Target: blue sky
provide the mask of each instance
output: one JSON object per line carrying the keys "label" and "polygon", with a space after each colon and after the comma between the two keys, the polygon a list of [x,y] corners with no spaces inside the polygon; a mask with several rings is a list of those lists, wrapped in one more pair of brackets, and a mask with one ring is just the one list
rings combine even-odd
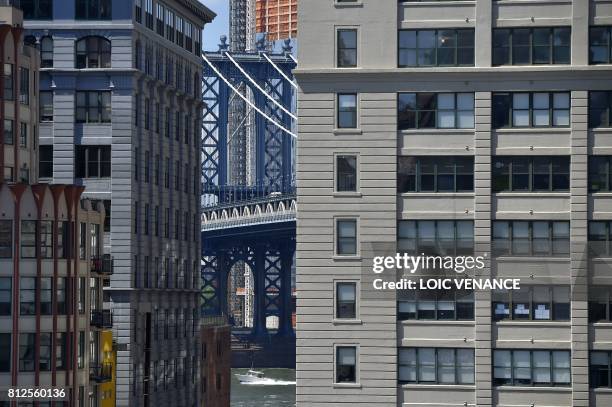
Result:
{"label": "blue sky", "polygon": [[229,0],[198,0],[218,15],[211,24],[207,24],[204,29],[203,44],[204,50],[210,50],[215,51],[219,48],[217,46],[219,43],[219,37],[224,34],[229,35]]}

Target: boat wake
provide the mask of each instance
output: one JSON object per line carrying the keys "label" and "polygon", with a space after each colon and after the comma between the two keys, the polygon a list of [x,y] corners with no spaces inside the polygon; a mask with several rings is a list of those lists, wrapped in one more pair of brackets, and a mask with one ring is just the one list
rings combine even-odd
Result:
{"label": "boat wake", "polygon": [[259,386],[285,386],[296,385],[296,381],[288,381],[278,380],[267,378],[263,378],[257,380],[246,382],[241,382],[242,385]]}

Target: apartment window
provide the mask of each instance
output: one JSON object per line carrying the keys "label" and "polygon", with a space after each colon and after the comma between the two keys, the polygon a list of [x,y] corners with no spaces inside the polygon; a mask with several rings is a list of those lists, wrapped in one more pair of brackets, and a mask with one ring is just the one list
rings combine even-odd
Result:
{"label": "apartment window", "polygon": [[336,318],[341,319],[355,319],[357,316],[357,301],[356,297],[357,293],[357,282],[336,282]]}
{"label": "apartment window", "polygon": [[611,353],[607,351],[590,351],[589,376],[589,383],[591,388],[608,388],[612,387],[612,362],[611,364],[612,357]]}
{"label": "apartment window", "polygon": [[339,29],[337,32],[337,67],[357,67],[357,29]]}
{"label": "apartment window", "polygon": [[39,91],[39,106],[40,122],[53,122],[53,91]]}
{"label": "apartment window", "polygon": [[502,28],[493,30],[493,65],[519,65],[542,64],[570,64],[570,49],[571,27],[546,27],[544,28]]}
{"label": "apartment window", "polygon": [[155,206],[154,213],[153,225],[154,229],[154,236],[159,236],[159,225],[160,217],[159,206]]}
{"label": "apartment window", "polygon": [[25,105],[29,105],[30,87],[30,80],[29,69],[20,66],[20,103]]}
{"label": "apartment window", "polygon": [[11,258],[13,249],[13,226],[11,220],[0,220],[0,258]]}
{"label": "apartment window", "polygon": [[171,129],[171,113],[169,108],[166,108],[165,111],[165,137],[168,138],[170,137]]}
{"label": "apartment window", "polygon": [[399,67],[442,66],[474,66],[474,29],[440,29],[438,30],[399,30],[399,39],[398,62]]}
{"label": "apartment window", "polygon": [[53,67],[53,52],[54,54],[53,45],[53,41],[52,37],[48,36],[41,37],[40,44],[41,64],[41,68],[48,68]]}
{"label": "apartment window", "polygon": [[51,351],[52,343],[51,339],[52,333],[39,333],[39,371],[51,371]]}
{"label": "apartment window", "polygon": [[23,16],[24,20],[26,19],[37,20],[50,20],[53,18],[53,14],[52,10],[53,6],[53,0],[20,0],[20,7],[23,11]]}
{"label": "apartment window", "polygon": [[111,91],[78,91],[76,94],[76,123],[111,123]]}
{"label": "apartment window", "polygon": [[60,333],[56,333],[55,343],[56,351],[56,370],[64,370],[68,367],[69,363],[68,355],[67,351],[68,345],[68,337],[66,333],[62,332]]}
{"label": "apartment window", "polygon": [[398,130],[426,128],[474,128],[474,93],[398,93]]}
{"label": "apartment window", "polygon": [[14,100],[15,96],[14,79],[14,68],[13,64],[5,63],[4,66],[4,100]]}
{"label": "apartment window", "polygon": [[19,182],[26,183],[26,184],[29,183],[29,169],[24,166],[24,168],[20,168],[19,171]]}
{"label": "apartment window", "polygon": [[144,0],[145,4],[145,23],[146,27],[152,30],[153,30],[153,0]]}
{"label": "apartment window", "polygon": [[184,36],[183,32],[184,30],[184,22],[183,18],[182,18],[177,15],[176,18],[176,42],[179,46],[183,46],[184,40],[183,42]]}
{"label": "apartment window", "polygon": [[174,122],[175,126],[175,140],[178,141],[180,140],[181,132],[181,113],[178,111],[176,111],[175,114],[175,118]]}
{"label": "apartment window", "polygon": [[63,315],[67,313],[67,295],[66,297],[67,291],[67,278],[62,277],[58,277],[56,281],[56,285],[55,289],[56,295],[56,300],[57,312],[59,315]]}
{"label": "apartment window", "polygon": [[135,0],[135,19],[138,23],[142,23],[142,0]]}
{"label": "apartment window", "polygon": [[192,33],[192,25],[189,21],[185,21],[184,31],[185,35],[185,49],[190,52],[192,52],[193,48]]}
{"label": "apartment window", "polygon": [[111,42],[105,38],[97,36],[90,36],[79,39],[76,43],[76,69],[95,68],[109,68],[111,65]]}
{"label": "apartment window", "polygon": [[336,155],[336,191],[341,192],[353,192],[357,191],[357,155]]}
{"label": "apartment window", "polygon": [[111,200],[103,200],[102,202],[104,206],[105,211],[104,226],[104,232],[110,232],[111,230],[111,221],[112,217],[111,208],[112,205]]}
{"label": "apartment window", "polygon": [[149,151],[145,151],[144,164],[144,179],[145,183],[149,183],[150,181],[150,155]]}
{"label": "apartment window", "polygon": [[164,168],[164,184],[165,188],[170,188],[170,159],[168,158],[166,158],[165,163],[166,161],[166,164]]}
{"label": "apartment window", "polygon": [[474,350],[465,348],[399,348],[398,357],[398,379],[400,383],[448,384],[474,384],[474,370],[475,365]]}
{"label": "apartment window", "polygon": [[569,386],[571,382],[570,351],[530,350],[493,350],[493,385],[516,386]]}
{"label": "apartment window", "polygon": [[590,29],[590,43],[589,52],[590,56],[589,59],[591,64],[608,64],[612,63],[612,39],[611,41],[612,30],[612,26],[592,26]]}
{"label": "apartment window", "polygon": [[521,128],[538,127],[568,127],[570,123],[570,96],[569,92],[524,92],[520,93],[493,93],[492,100],[493,128],[497,129],[511,127]]}
{"label": "apartment window", "polygon": [[170,9],[166,9],[166,14],[165,18],[166,22],[166,37],[169,41],[174,42],[174,14]]}
{"label": "apartment window", "polygon": [[460,221],[446,220],[448,221],[438,220],[403,220],[398,222],[398,235],[397,246],[399,252],[433,254],[442,256],[447,255],[472,254],[474,250],[474,226],[471,220]]}
{"label": "apartment window", "polygon": [[23,122],[20,122],[20,139],[19,143],[20,147],[27,148],[28,130],[27,123]]}
{"label": "apartment window", "polygon": [[589,128],[606,127],[612,127],[612,91],[591,91],[589,94]]}
{"label": "apartment window", "polygon": [[36,291],[37,279],[34,277],[20,277],[20,285],[19,289],[20,293],[20,315],[36,315]]}
{"label": "apartment window", "polygon": [[149,219],[150,211],[149,209],[150,207],[148,203],[145,203],[144,208],[144,235],[148,235],[149,233]]}
{"label": "apartment window", "polygon": [[338,346],[336,349],[336,372],[335,383],[357,383],[357,348],[354,346]]}
{"label": "apartment window", "polygon": [[150,100],[149,98],[145,98],[144,105],[144,115],[145,113],[144,122],[144,126],[147,131],[151,128],[151,107]]}
{"label": "apartment window", "polygon": [[336,219],[336,255],[357,255],[357,219]]}
{"label": "apartment window", "polygon": [[558,256],[565,257],[569,255],[569,221],[494,221],[493,225],[492,248],[495,255],[500,256]]}
{"label": "apartment window", "polygon": [[111,175],[111,145],[100,146],[82,145],[76,145],[75,176],[78,178],[109,178]]}
{"label": "apartment window", "polygon": [[20,241],[21,255],[22,258],[36,258],[36,221],[21,221],[21,237]]}
{"label": "apartment window", "polygon": [[164,236],[165,238],[169,238],[170,230],[170,209],[168,208],[165,209],[164,224]]}
{"label": "apartment window", "polygon": [[589,169],[588,176],[589,192],[608,192],[612,190],[612,168],[611,166],[612,156],[590,156],[588,165]]}
{"label": "apartment window", "polygon": [[[184,191],[185,193],[189,193],[190,179],[191,181],[190,174],[190,168],[189,164],[185,164],[184,169]],[[196,175],[198,174],[193,174]]]}
{"label": "apartment window", "polygon": [[47,146],[40,146],[39,163],[39,178],[52,178],[53,174],[53,145]]}
{"label": "apartment window", "polygon": [[[92,257],[96,257],[100,256],[101,247],[100,242],[101,244],[100,225],[92,223],[90,227],[90,254]],[[84,231],[82,230],[83,235],[85,235]]]}
{"label": "apartment window", "polygon": [[51,315],[53,310],[52,305],[53,289],[52,282],[52,278],[42,277],[40,280],[40,311],[41,315]]}
{"label": "apartment window", "polygon": [[156,30],[157,34],[163,37],[164,37],[164,20],[165,10],[163,6],[159,3],[157,3],[156,8]]}
{"label": "apartment window", "polygon": [[31,372],[35,370],[35,333],[20,333],[19,336],[19,371],[24,372]]}
{"label": "apartment window", "polygon": [[180,189],[180,174],[181,168],[180,161],[176,161],[175,163],[174,180],[174,186],[175,190],[179,191]]}
{"label": "apartment window", "polygon": [[420,291],[410,290],[402,290],[398,295],[398,308],[397,313],[399,321],[410,320],[474,320],[474,296],[473,291],[461,290],[424,290]]}
{"label": "apartment window", "polygon": [[190,136],[191,132],[191,120],[189,115],[185,115],[184,120],[184,143],[188,145],[189,143]]}
{"label": "apartment window", "polygon": [[470,192],[474,190],[474,157],[462,157],[443,156],[431,157],[418,157],[400,156],[398,159],[398,185],[397,189],[399,193],[412,192]]}
{"label": "apartment window", "polygon": [[42,258],[53,258],[53,221],[40,221],[40,254]]}
{"label": "apartment window", "polygon": [[12,333],[0,333],[0,349],[3,349],[3,352],[0,353],[0,372],[10,372],[11,364],[11,339]]}
{"label": "apartment window", "polygon": [[101,20],[110,20],[112,16],[112,9],[111,11],[112,0],[76,0],[75,9],[76,13],[75,14],[76,19]]}
{"label": "apartment window", "polygon": [[610,243],[612,240],[612,221],[590,221],[588,227],[588,240],[589,254],[594,257],[608,257],[612,256],[612,248]]}
{"label": "apartment window", "polygon": [[14,121],[9,119],[4,119],[4,144],[13,145],[14,143]]}
{"label": "apartment window", "polygon": [[11,315],[12,309],[12,279],[9,277],[0,277],[0,315],[5,316]]}
{"label": "apartment window", "polygon": [[337,101],[337,124],[338,128],[357,128],[357,94],[351,93],[353,94],[338,94]]}
{"label": "apartment window", "polygon": [[174,238],[175,240],[179,240],[180,222],[180,214],[179,210],[175,210],[174,219]]}
{"label": "apartment window", "polygon": [[[78,331],[78,339],[77,360],[77,365],[78,369],[82,369],[84,368],[85,356],[85,333],[84,331],[80,331],[79,333]],[[80,404],[83,405],[85,404]]]}
{"label": "apartment window", "polygon": [[155,132],[160,135],[161,128],[162,116],[162,112],[160,103],[156,103],[155,109],[156,113],[155,122]]}
{"label": "apartment window", "polygon": [[498,321],[507,319],[512,320],[560,321],[566,321],[570,320],[570,287],[566,286],[524,286],[519,290],[494,290],[492,293],[492,315],[494,320]]}
{"label": "apartment window", "polygon": [[521,191],[525,192],[544,191],[569,191],[570,183],[569,175],[570,169],[570,158],[565,156],[542,156],[536,157],[520,156],[497,156],[492,159],[493,192]]}

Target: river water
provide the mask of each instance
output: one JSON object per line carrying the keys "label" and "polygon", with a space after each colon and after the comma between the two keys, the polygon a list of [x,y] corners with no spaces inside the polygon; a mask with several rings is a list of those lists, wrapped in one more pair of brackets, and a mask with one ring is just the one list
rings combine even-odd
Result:
{"label": "river water", "polygon": [[274,379],[272,380],[266,380],[252,384],[241,384],[234,375],[245,373],[249,369],[232,369],[231,396],[231,407],[295,407],[295,371],[288,369],[256,369],[264,372],[267,379]]}

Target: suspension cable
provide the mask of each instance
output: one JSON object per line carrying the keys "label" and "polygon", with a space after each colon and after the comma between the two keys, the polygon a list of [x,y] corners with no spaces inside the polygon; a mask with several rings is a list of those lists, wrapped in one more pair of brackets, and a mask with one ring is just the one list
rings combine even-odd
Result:
{"label": "suspension cable", "polygon": [[275,68],[290,85],[296,89],[298,88],[295,82],[288,77],[272,60],[265,52],[262,52],[263,57]]}
{"label": "suspension cable", "polygon": [[230,83],[214,65],[209,61],[205,55],[202,55],[202,57],[207,64],[220,79],[242,99],[258,113],[281,130],[291,136],[297,139],[297,135],[283,126],[267,115],[260,109],[256,106],[246,97],[239,92],[234,85]]}
{"label": "suspension cable", "polygon": [[229,53],[230,52],[225,52],[225,54],[230,60],[248,80],[261,92],[262,92],[265,97],[271,101],[278,107],[292,118],[292,119],[297,120],[297,117],[288,110],[280,103],[275,99],[269,95],[266,91],[257,84],[253,79],[235,60]]}

